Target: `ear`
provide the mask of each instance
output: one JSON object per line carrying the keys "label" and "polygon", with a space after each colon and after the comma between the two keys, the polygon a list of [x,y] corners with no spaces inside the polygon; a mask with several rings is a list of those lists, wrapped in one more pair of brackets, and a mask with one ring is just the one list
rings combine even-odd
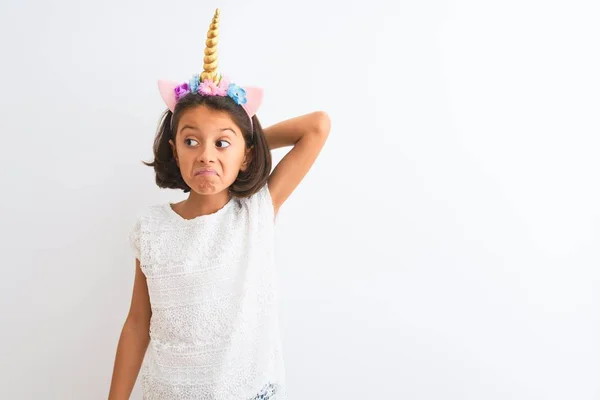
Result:
{"label": "ear", "polygon": [[159,92],[164,102],[171,112],[174,112],[174,110],[176,103],[175,93],[174,89],[180,84],[173,81],[159,80],[158,83]]}
{"label": "ear", "polygon": [[263,89],[255,87],[242,87],[246,93],[246,103],[242,105],[242,106],[250,117],[254,116],[262,103],[263,97],[263,93],[264,93]]}
{"label": "ear", "polygon": [[248,168],[253,159],[253,151],[252,151],[254,146],[250,146],[252,147],[246,149],[245,152],[244,160],[240,168],[241,172],[245,172]]}
{"label": "ear", "polygon": [[172,150],[173,156],[176,161],[177,166],[179,166],[179,162],[177,153],[175,144],[174,143],[170,138],[169,143],[170,145]]}

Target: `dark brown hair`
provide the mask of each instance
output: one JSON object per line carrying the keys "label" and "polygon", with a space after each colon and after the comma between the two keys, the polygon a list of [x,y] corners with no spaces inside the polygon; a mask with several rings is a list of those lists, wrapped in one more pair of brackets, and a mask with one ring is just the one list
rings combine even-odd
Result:
{"label": "dark brown hair", "polygon": [[185,183],[175,160],[169,141],[171,138],[175,143],[175,138],[178,124],[184,110],[202,105],[215,110],[227,112],[232,119],[241,130],[246,144],[246,148],[251,148],[251,160],[245,172],[240,171],[236,179],[229,189],[233,196],[240,197],[249,197],[265,185],[271,171],[272,162],[271,153],[258,118],[253,116],[251,125],[248,116],[242,106],[237,104],[229,96],[205,96],[195,93],[189,93],[177,102],[174,112],[166,110],[162,117],[153,145],[154,159],[151,163],[144,162],[145,165],[153,167],[155,171],[155,182],[161,188],[181,189],[186,193],[190,191],[190,187]]}

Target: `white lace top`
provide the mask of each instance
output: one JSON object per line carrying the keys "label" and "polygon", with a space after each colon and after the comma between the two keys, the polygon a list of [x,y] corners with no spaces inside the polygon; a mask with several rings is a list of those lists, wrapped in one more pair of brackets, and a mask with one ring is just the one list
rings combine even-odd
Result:
{"label": "white lace top", "polygon": [[233,198],[216,213],[187,220],[178,215],[168,203],[149,207],[139,215],[131,233],[131,242],[146,277],[152,310],[149,345],[140,374],[144,399],[213,400],[281,400],[285,398],[284,370],[278,319],[277,272],[274,263],[274,241],[275,215],[267,184],[252,197],[242,199]]}

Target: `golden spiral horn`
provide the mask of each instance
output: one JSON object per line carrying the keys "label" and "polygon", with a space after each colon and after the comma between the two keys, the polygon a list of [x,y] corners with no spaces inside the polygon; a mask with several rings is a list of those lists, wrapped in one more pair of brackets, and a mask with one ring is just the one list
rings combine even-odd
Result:
{"label": "golden spiral horn", "polygon": [[201,80],[210,79],[216,83],[218,83],[217,78],[218,56],[217,51],[219,23],[219,9],[217,8],[211,23],[207,34],[206,45],[204,52],[204,58],[203,71],[201,75]]}

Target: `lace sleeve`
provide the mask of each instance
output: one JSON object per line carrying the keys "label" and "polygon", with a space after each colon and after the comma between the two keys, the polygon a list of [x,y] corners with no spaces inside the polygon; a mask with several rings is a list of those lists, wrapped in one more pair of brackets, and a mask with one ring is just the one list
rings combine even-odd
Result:
{"label": "lace sleeve", "polygon": [[139,261],[140,257],[140,240],[141,222],[139,218],[137,218],[133,226],[130,231],[129,236],[129,242],[130,246],[134,253],[135,256]]}
{"label": "lace sleeve", "polygon": [[274,224],[276,221],[276,217],[272,198],[268,183],[256,193],[256,206],[261,212],[265,216],[266,220],[271,222]]}
{"label": "lace sleeve", "polygon": [[275,211],[269,187],[267,183],[251,196],[243,200],[247,207],[249,212],[258,219],[262,223],[266,223],[271,225],[275,224],[276,220]]}
{"label": "lace sleeve", "polygon": [[276,218],[274,206],[272,196],[271,198],[271,193],[268,184],[265,184],[264,191],[264,203],[270,218],[274,222],[276,222]]}

